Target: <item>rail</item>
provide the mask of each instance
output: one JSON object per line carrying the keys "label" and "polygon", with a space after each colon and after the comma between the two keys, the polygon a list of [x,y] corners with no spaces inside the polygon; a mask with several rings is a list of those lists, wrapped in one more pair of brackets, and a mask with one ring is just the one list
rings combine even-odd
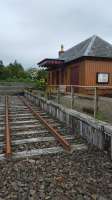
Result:
{"label": "rail", "polygon": [[57,140],[63,147],[65,149],[68,151],[70,151],[71,150],[70,145],[67,141],[67,140],[62,137],[64,136],[61,136],[60,132],[52,127],[39,113],[40,112],[35,112],[32,108],[23,97],[20,97],[20,98],[24,104],[25,105],[27,106],[34,116],[42,122],[50,132],[51,133],[52,133]]}
{"label": "rail", "polygon": [[8,96],[5,96],[5,153],[6,157],[7,157],[11,156],[12,152],[11,145],[11,136],[10,132],[9,117],[9,109],[8,111],[9,100]]}

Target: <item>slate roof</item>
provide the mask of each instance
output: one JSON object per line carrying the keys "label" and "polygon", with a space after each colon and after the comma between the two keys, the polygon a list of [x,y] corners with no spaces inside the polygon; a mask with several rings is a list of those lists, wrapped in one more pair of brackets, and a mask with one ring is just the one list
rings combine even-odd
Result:
{"label": "slate roof", "polygon": [[65,61],[66,62],[68,62],[76,59],[82,57],[86,56],[95,57],[112,58],[112,45],[106,41],[95,35],[86,40],[73,47],[69,49],[59,56],[59,59],[61,59]]}

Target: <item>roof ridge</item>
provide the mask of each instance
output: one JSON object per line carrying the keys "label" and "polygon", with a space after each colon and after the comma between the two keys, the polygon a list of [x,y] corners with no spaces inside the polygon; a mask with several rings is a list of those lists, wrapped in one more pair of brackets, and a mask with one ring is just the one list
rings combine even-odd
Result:
{"label": "roof ridge", "polygon": [[84,56],[88,56],[89,52],[90,52],[91,48],[93,45],[95,41],[97,36],[95,35],[93,35],[89,44],[86,50],[85,51]]}
{"label": "roof ridge", "polygon": [[59,59],[63,59],[66,62],[79,58],[83,56],[101,57],[112,58],[112,44],[108,42],[96,35],[94,35],[89,38],[83,41],[71,48],[67,50],[60,56],[59,55]]}
{"label": "roof ridge", "polygon": [[[76,44],[70,48],[67,49],[63,52],[65,53],[75,48],[81,44],[81,43],[85,42],[85,41],[90,39],[91,37],[91,39],[95,37],[95,38],[99,36],[96,35],[94,35],[90,37],[85,40],[81,41],[81,42]],[[90,40],[90,42],[91,42],[91,41]],[[88,44],[88,46],[89,46],[89,45]]]}

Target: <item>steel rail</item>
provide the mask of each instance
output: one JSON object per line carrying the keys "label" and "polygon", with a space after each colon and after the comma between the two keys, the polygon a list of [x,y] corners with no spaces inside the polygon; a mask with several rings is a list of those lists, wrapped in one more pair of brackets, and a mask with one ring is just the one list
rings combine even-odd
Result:
{"label": "steel rail", "polygon": [[72,150],[71,149],[70,145],[66,139],[61,136],[60,132],[52,127],[38,112],[35,112],[29,104],[30,103],[26,103],[28,102],[22,97],[19,97],[24,104],[25,105],[26,105],[35,117],[41,121],[50,132],[50,133],[54,134],[53,135],[57,140],[64,148],[65,149],[68,151]]}
{"label": "steel rail", "polygon": [[10,133],[9,118],[9,112],[8,108],[9,100],[8,96],[5,96],[5,153],[6,157],[10,157],[12,153],[11,144],[11,137]]}

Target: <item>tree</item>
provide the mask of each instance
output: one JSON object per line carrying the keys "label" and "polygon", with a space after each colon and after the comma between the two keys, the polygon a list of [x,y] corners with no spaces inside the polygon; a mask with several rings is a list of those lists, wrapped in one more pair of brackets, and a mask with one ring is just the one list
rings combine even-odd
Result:
{"label": "tree", "polygon": [[46,81],[48,76],[48,72],[44,69],[42,69],[38,70],[37,80],[38,79],[39,80],[44,79]]}
{"label": "tree", "polygon": [[27,70],[24,70],[23,66],[15,60],[14,62],[9,64],[8,66],[4,66],[3,62],[4,61],[0,60],[0,80],[4,80],[9,81],[26,79],[26,81],[30,81],[31,80],[36,81],[34,82],[38,84],[36,85],[42,86],[42,87],[46,85],[47,75],[48,74],[46,70],[42,69],[35,68],[31,68]]}
{"label": "tree", "polygon": [[29,68],[27,71],[28,77],[32,79],[32,80],[36,80],[38,75],[38,69],[36,68]]}
{"label": "tree", "polygon": [[0,79],[3,79],[4,77],[5,71],[4,67],[5,68],[2,60],[0,60]]}
{"label": "tree", "polygon": [[4,66],[3,62],[4,61],[0,60],[0,68],[3,68]]}
{"label": "tree", "polygon": [[38,81],[42,80],[46,81],[48,74],[48,73],[45,69],[31,68],[27,70],[27,71],[29,78],[30,78],[34,80],[40,80]]}
{"label": "tree", "polygon": [[15,78],[25,78],[26,76],[26,74],[22,65],[15,60],[14,63],[10,63],[7,67],[9,74],[10,77]]}

